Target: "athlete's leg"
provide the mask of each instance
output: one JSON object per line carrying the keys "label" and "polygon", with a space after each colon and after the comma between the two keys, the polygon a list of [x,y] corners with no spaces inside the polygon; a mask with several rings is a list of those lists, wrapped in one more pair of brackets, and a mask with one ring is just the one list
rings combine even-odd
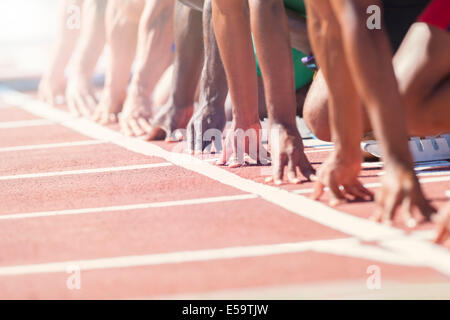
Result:
{"label": "athlete's leg", "polygon": [[[450,98],[450,59],[448,59],[448,53],[450,49],[450,36],[448,32],[424,23],[416,23],[411,28],[394,58],[393,63],[400,90],[405,102],[406,114],[409,136],[427,136],[450,132],[450,117],[448,105]],[[318,138],[327,141],[331,140],[328,118],[328,89],[320,70],[313,82],[305,103],[304,116],[307,125]],[[372,131],[367,115],[364,112],[364,133]]]}
{"label": "athlete's leg", "polygon": [[[331,141],[330,128],[328,122],[328,96],[329,92],[323,77],[322,71],[319,71],[311,86],[305,103],[303,112],[304,118],[308,126],[315,135],[320,139],[327,141]],[[388,1],[383,1],[383,15],[385,22],[385,26],[391,42],[392,47],[397,50],[403,38],[406,34],[410,25],[415,21],[421,12],[426,6],[428,0],[417,1],[414,5],[406,3],[405,4],[391,3]],[[364,125],[364,133],[368,133],[372,131],[370,123],[364,109],[363,113]]]}
{"label": "athlete's leg", "polygon": [[400,90],[405,100],[407,122],[410,136],[427,136],[450,132],[450,110],[449,106],[450,96],[450,33],[439,28],[420,22],[413,25],[410,29],[394,59],[394,65],[399,84]]}

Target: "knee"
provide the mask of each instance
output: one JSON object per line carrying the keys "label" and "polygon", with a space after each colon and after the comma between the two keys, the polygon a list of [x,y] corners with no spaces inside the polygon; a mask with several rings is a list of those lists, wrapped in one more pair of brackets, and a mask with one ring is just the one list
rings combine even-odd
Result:
{"label": "knee", "polygon": [[328,120],[322,116],[321,112],[319,112],[313,107],[309,107],[305,104],[303,112],[303,118],[307,126],[316,137],[321,140],[326,141],[331,141],[331,135]]}
{"label": "knee", "polygon": [[303,118],[306,124],[313,134],[319,139],[325,141],[331,141],[331,135],[328,118],[328,107],[327,100],[322,99],[318,98],[316,94],[310,90],[305,101],[303,108]]}

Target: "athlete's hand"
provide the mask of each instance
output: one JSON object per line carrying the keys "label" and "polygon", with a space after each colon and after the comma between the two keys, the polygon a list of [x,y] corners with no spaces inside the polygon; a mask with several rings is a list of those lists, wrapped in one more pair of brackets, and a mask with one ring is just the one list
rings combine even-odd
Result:
{"label": "athlete's hand", "polygon": [[122,108],[124,98],[122,95],[118,95],[109,88],[105,88],[102,93],[100,100],[97,106],[93,115],[93,120],[103,125],[110,123],[114,123],[118,121],[118,115]]}
{"label": "athlete's hand", "polygon": [[212,143],[211,139],[214,135],[214,143],[216,152],[222,151],[222,139],[220,137],[226,123],[225,111],[223,107],[215,107],[208,105],[206,105],[197,109],[188,124],[187,129],[187,136],[188,148],[191,153],[201,153]]}
{"label": "athlete's hand", "polygon": [[124,134],[131,136],[139,136],[150,133],[151,128],[149,120],[151,117],[151,104],[150,99],[142,90],[135,88],[130,87],[120,118],[120,122],[121,130]]}
{"label": "athlete's hand", "polygon": [[178,135],[179,131],[185,129],[193,113],[193,106],[186,107],[182,108],[177,108],[174,102],[168,101],[156,114],[151,122],[151,128],[147,140],[160,140],[164,139],[168,142],[177,142],[183,139],[183,134]]}
{"label": "athlete's hand", "polygon": [[39,99],[53,106],[57,105],[57,97],[64,97],[65,94],[66,82],[63,76],[56,77],[54,76],[44,76],[41,80],[39,84],[38,93]]}
{"label": "athlete's hand", "polygon": [[285,167],[287,167],[287,177],[289,182],[293,184],[297,184],[301,181],[297,176],[297,168],[299,169],[303,176],[310,180],[315,180],[315,171],[312,167],[304,152],[304,148],[302,139],[296,126],[290,128],[280,125],[272,125],[270,132],[270,146],[272,162],[272,177],[266,179],[266,182],[272,181],[277,185],[283,184],[282,183]]}
{"label": "athlete's hand", "polygon": [[434,222],[438,223],[437,224],[437,236],[435,240],[436,243],[441,244],[445,244],[450,238],[450,202],[449,202],[440,210],[439,214],[435,216]]}
{"label": "athlete's hand", "polygon": [[97,100],[90,80],[78,77],[74,77],[69,79],[66,92],[66,99],[69,110],[72,114],[76,116],[80,116],[89,117],[95,109],[95,107],[97,104]]}
{"label": "athlete's hand", "polygon": [[392,164],[386,163],[385,174],[382,179],[382,187],[376,195],[376,201],[379,207],[372,218],[376,221],[389,224],[393,221],[399,208],[401,211],[403,219],[407,226],[414,227],[420,218],[414,216],[413,211],[416,207],[420,215],[421,219],[430,220],[431,216],[435,210],[428,202],[423,194],[417,177],[413,169],[400,164]]}
{"label": "athlete's hand", "polygon": [[234,119],[225,141],[225,145],[222,154],[222,158],[215,163],[218,165],[227,165],[231,168],[239,167],[244,165],[246,161],[245,160],[246,155],[259,164],[267,164],[271,161],[267,151],[263,146],[261,140],[261,125],[259,121],[251,124],[242,123],[238,125]]}
{"label": "athlete's hand", "polygon": [[373,194],[362,185],[358,178],[361,168],[362,155],[355,156],[350,156],[346,154],[342,154],[335,150],[321,166],[318,170],[317,175],[317,179],[312,197],[312,199],[317,200],[323,195],[325,187],[329,187],[331,194],[330,205],[335,206],[344,201],[358,199],[369,200],[373,198]]}

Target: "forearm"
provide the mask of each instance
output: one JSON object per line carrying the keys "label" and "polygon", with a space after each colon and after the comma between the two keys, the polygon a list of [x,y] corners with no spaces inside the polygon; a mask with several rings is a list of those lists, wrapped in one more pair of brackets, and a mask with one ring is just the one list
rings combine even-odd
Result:
{"label": "forearm", "polygon": [[126,90],[130,75],[131,68],[136,52],[137,36],[140,14],[139,10],[142,10],[144,3],[143,1],[141,6],[134,2],[127,2],[123,0],[109,0],[106,15],[106,27],[107,41],[110,48],[110,57],[107,68],[105,79],[105,88],[112,94],[124,99],[126,94]]}
{"label": "forearm", "polygon": [[227,79],[224,67],[222,62],[213,27],[212,10],[212,0],[205,0],[203,10],[203,27],[205,58],[200,83],[200,95],[199,99],[200,106],[207,106],[224,109],[224,106],[228,91]]}
{"label": "forearm", "polygon": [[267,109],[271,123],[275,123],[283,125],[287,127],[296,127],[296,104],[294,87],[293,62],[289,34],[289,30],[282,0],[260,0],[256,1],[252,1],[250,6],[252,30],[259,62],[263,76]]}
{"label": "forearm", "polygon": [[241,122],[244,124],[251,124],[259,122],[257,110],[257,98],[258,90],[257,85],[255,57],[253,50],[248,12],[247,1],[235,0],[213,0],[213,14],[214,28],[223,63],[226,71],[231,98],[233,105],[233,112],[234,120],[239,128]]}
{"label": "forearm", "polygon": [[132,86],[140,89],[146,96],[150,96],[159,80],[164,72],[172,62],[174,56],[171,50],[173,39],[173,23],[174,1],[170,0],[161,1],[155,0],[147,1],[139,26],[138,39],[135,70],[132,81]]}
{"label": "forearm", "polygon": [[174,31],[175,43],[175,50],[174,67],[171,93],[169,98],[174,105],[178,108],[185,108],[192,107],[195,98],[195,94],[200,76],[203,59],[202,26],[202,13],[183,4],[178,1],[175,5]]}
{"label": "forearm", "polygon": [[329,88],[329,121],[332,140],[335,144],[337,154],[345,158],[354,159],[361,156],[360,148],[359,144],[362,136],[362,110],[357,92],[346,62],[346,58],[344,53],[339,25],[330,7],[322,3],[315,0],[310,0],[306,2],[309,14],[308,21],[308,25],[313,48],[317,59]]}
{"label": "forearm", "polygon": [[73,73],[75,77],[79,76],[90,79],[92,76],[99,57],[104,47],[106,39],[105,30],[105,15],[107,0],[85,0],[83,7],[83,22],[79,41],[74,55],[73,68]]}
{"label": "forearm", "polygon": [[408,166],[413,166],[407,142],[408,138],[403,103],[398,87],[392,64],[392,52],[387,37],[379,30],[368,30],[365,26],[365,11],[368,5],[373,4],[373,0],[353,0],[345,2],[337,1],[333,3],[340,13],[340,17],[343,34],[344,46],[349,66],[356,79],[355,84],[367,109],[375,134],[380,141],[384,152],[384,156],[387,161],[393,161]]}
{"label": "forearm", "polygon": [[[81,18],[81,7],[83,0],[67,0],[62,2],[60,9],[60,16],[58,38],[55,46],[51,64],[47,72],[46,76],[51,77],[59,77],[63,78],[65,69],[67,66],[77,42],[80,31],[79,27],[77,24]],[[76,11],[78,7],[80,11]],[[70,22],[69,19],[73,19]]]}

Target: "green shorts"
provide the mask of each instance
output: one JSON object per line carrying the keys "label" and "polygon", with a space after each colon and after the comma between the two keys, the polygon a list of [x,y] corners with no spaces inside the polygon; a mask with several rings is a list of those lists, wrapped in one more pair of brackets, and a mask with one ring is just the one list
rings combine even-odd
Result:
{"label": "green shorts", "polygon": [[[293,62],[294,68],[295,88],[297,90],[303,87],[311,82],[313,78],[314,72],[311,70],[305,67],[301,61],[301,59],[307,55],[295,49],[292,49]],[[285,7],[297,12],[305,16],[306,16],[306,12],[304,2],[300,0],[284,0]],[[261,71],[259,65],[258,58],[256,57],[257,73],[261,77]],[[257,55],[255,51],[255,56]]]}

